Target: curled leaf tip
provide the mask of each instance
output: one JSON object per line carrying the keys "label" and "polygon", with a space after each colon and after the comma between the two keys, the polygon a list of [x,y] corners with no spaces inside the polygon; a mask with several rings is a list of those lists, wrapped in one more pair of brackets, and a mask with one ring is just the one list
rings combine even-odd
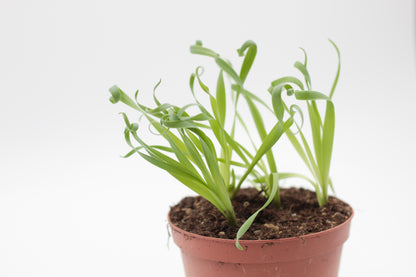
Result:
{"label": "curled leaf tip", "polygon": [[126,129],[124,130],[131,132],[135,132],[137,131],[139,127],[138,123],[130,123],[130,122],[127,116],[124,112],[122,112],[118,113],[122,115],[126,125]]}
{"label": "curled leaf tip", "polygon": [[134,131],[137,131],[139,127],[138,123],[134,123],[131,125],[131,129]]}
{"label": "curled leaf tip", "polygon": [[307,54],[304,48],[300,47],[298,48],[303,52],[304,56],[304,63],[303,63],[306,68],[307,64]]}
{"label": "curled leaf tip", "polygon": [[115,86],[112,86],[109,90],[112,96],[109,98],[110,102],[114,104],[120,101],[121,97],[120,88],[118,86],[114,85]]}
{"label": "curled leaf tip", "polygon": [[244,54],[247,48],[252,47],[256,48],[257,46],[255,42],[251,40],[247,40],[238,50],[237,48],[237,51],[239,55],[240,56],[244,56]]}

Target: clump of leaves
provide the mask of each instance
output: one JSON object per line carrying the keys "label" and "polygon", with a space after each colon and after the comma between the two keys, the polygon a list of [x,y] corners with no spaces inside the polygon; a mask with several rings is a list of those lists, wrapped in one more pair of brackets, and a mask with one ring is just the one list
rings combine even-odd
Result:
{"label": "clump of leaves", "polygon": [[[272,107],[279,123],[283,122],[285,113],[289,115],[291,120],[296,111],[301,117],[301,123],[295,122],[295,132],[288,128],[285,132],[291,143],[312,174],[313,179],[299,173],[285,172],[278,173],[277,179],[296,178],[301,178],[312,184],[316,192],[318,202],[321,206],[328,202],[328,186],[334,191],[332,181],[329,175],[334,138],[335,120],[335,112],[332,98],[340,75],[340,51],[333,41],[329,40],[337,52],[338,60],[337,72],[328,96],[321,92],[312,89],[310,74],[307,69],[307,53],[301,48],[304,54],[304,63],[298,61],[293,65],[303,76],[304,82],[293,76],[285,76],[272,81],[269,90],[272,97]],[[260,139],[264,139],[266,133],[263,121],[257,105],[261,105],[262,109],[270,110],[269,106],[244,87],[245,80],[257,53],[257,48],[254,42],[248,41],[238,50],[239,56],[245,56],[239,76],[229,63],[222,60],[216,52],[202,46],[202,43],[198,42],[190,48],[192,53],[208,56],[214,58],[216,64],[226,72],[234,83],[230,86],[237,94],[237,99],[241,94],[247,102]],[[308,142],[302,130],[303,114],[299,106],[295,104],[289,108],[281,98],[284,91],[289,96],[294,96],[297,100],[306,102],[310,126],[312,133],[312,143]],[[266,153],[268,170],[261,161],[257,166],[263,170],[263,176],[255,178],[254,182],[266,184],[266,197],[272,186],[269,178],[273,173],[277,173],[275,159],[271,150]],[[324,101],[326,105],[325,113],[321,113],[318,108],[317,101]],[[280,198],[278,190],[274,196],[273,203],[280,207]],[[250,132],[245,128],[246,134],[250,137]],[[241,117],[237,111],[237,117]],[[244,127],[244,121],[240,120]]]}
{"label": "clump of leaves", "polygon": [[[266,190],[269,200],[264,206],[242,225],[237,237],[241,237],[249,227],[258,213],[270,203],[278,192],[278,177],[274,159],[270,150],[294,122],[291,117],[285,121],[278,121],[267,133],[259,111],[254,102],[267,106],[262,100],[253,94],[243,89],[243,84],[254,59],[256,46],[253,42],[246,42],[241,49],[249,48],[242,65],[240,74],[235,73],[234,69],[223,59],[218,54],[210,53],[220,67],[215,94],[210,89],[202,80],[201,76],[203,71],[202,67],[198,67],[190,78],[190,89],[195,101],[182,107],[160,102],[155,93],[158,83],[154,89],[153,96],[155,107],[151,109],[138,101],[138,90],[135,95],[134,100],[116,86],[110,88],[111,95],[110,102],[115,103],[120,101],[139,112],[166,141],[168,145],[149,145],[138,135],[139,123],[131,123],[126,114],[122,113],[126,125],[125,132],[125,140],[133,149],[124,156],[128,157],[135,153],[154,165],[166,171],[185,185],[215,205],[231,224],[236,226],[237,222],[231,201],[248,175],[260,176],[254,169],[266,153],[273,174],[269,174],[264,165],[260,166],[268,177]],[[244,124],[244,120],[237,110],[237,104],[241,94],[249,104],[257,127],[261,132],[262,144],[252,153],[235,139],[235,130],[237,122]],[[227,100],[224,79],[224,72],[234,77],[239,82],[229,92],[231,96],[231,128],[227,131],[225,124],[227,113]],[[205,107],[198,99],[195,92],[195,82],[209,99],[209,108]],[[199,50],[208,51],[198,42],[196,46],[191,47],[191,52],[195,53]],[[242,177],[236,177],[234,167],[245,169]],[[188,112],[190,107],[197,107],[199,112],[193,115]],[[237,156],[239,160],[233,159],[233,154]],[[219,144],[220,152],[215,148]]]}
{"label": "clump of leaves", "polygon": [[[244,58],[238,74],[231,64],[214,51],[203,46],[198,40],[190,49],[193,54],[205,55],[213,59],[219,68],[219,73],[214,94],[202,80],[203,67],[198,67],[191,75],[189,82],[194,101],[193,103],[180,107],[167,103],[162,104],[156,96],[155,92],[160,82],[154,87],[153,96],[155,107],[151,108],[138,101],[138,90],[133,99],[116,86],[110,88],[112,103],[121,102],[139,112],[140,116],[146,119],[161,137],[165,139],[168,145],[152,145],[145,142],[139,135],[139,123],[131,123],[126,114],[122,113],[126,126],[124,133],[126,142],[133,149],[123,157],[128,157],[136,153],[149,162],[165,171],[216,206],[232,225],[237,226],[237,222],[231,201],[250,174],[255,182],[260,183],[268,200],[260,209],[244,222],[238,231],[236,245],[241,249],[238,241],[251,225],[259,212],[272,202],[280,207],[279,179],[294,177],[299,177],[310,181],[317,191],[319,203],[323,204],[327,198],[327,191],[324,184],[329,182],[329,163],[332,150],[333,132],[333,105],[331,99],[336,81],[329,97],[311,90],[309,74],[306,69],[306,53],[304,64],[296,63],[295,67],[301,71],[305,78],[307,90],[301,81],[294,77],[285,77],[273,81],[270,89],[272,106],[268,105],[260,98],[245,88],[244,84],[256,56],[258,46],[252,41],[246,41],[237,53]],[[308,166],[317,181],[313,181],[299,173],[278,173],[275,158],[271,149],[285,132],[298,153]],[[307,101],[314,136],[315,158],[310,150],[299,124],[293,120],[295,112],[302,114],[300,109],[296,104],[288,107],[282,99],[282,94],[285,90],[288,95],[295,95],[297,99]],[[246,125],[247,119],[240,114],[238,107],[240,98],[245,100],[250,112],[249,116],[255,126],[261,142],[260,146],[256,146]],[[241,125],[250,139],[254,150],[250,150],[235,138],[236,124]],[[265,110],[275,115],[276,123],[267,132],[261,112]],[[327,100],[327,113],[323,124],[316,104],[317,100]],[[204,106],[196,96],[195,83],[209,100],[210,106]],[[231,78],[231,87],[227,91],[224,80],[224,73]],[[198,112],[193,115],[190,111],[190,107],[196,107]],[[241,169],[245,171],[240,177],[234,172]],[[297,135],[290,128],[294,123]],[[226,128],[227,118],[230,123],[231,128]],[[266,155],[267,165],[262,159]],[[301,137],[302,145],[296,135]],[[295,90],[294,84],[300,89]]]}
{"label": "clump of leaves", "polygon": [[[319,205],[324,205],[328,200],[328,186],[334,191],[332,181],[329,175],[332,152],[333,148],[335,124],[335,111],[332,99],[339,78],[340,70],[340,53],[338,48],[332,40],[329,40],[337,52],[338,61],[337,72],[328,96],[326,94],[313,90],[312,87],[310,75],[307,69],[307,53],[302,49],[304,53],[304,63],[298,61],[293,65],[304,76],[304,83],[294,76],[286,76],[273,81],[269,90],[272,96],[273,107],[279,120],[283,117],[282,110],[289,110],[282,99],[282,93],[286,92],[288,96],[294,95],[298,101],[306,101],[309,119],[312,135],[312,143],[308,142],[299,124],[295,123],[296,127],[296,134],[290,129],[286,131],[286,135],[297,152],[306,165],[313,177],[313,180],[302,174],[296,173],[282,173],[280,179],[294,177],[301,178],[312,184],[316,193]],[[318,108],[317,101],[325,101],[325,113],[321,113]]]}

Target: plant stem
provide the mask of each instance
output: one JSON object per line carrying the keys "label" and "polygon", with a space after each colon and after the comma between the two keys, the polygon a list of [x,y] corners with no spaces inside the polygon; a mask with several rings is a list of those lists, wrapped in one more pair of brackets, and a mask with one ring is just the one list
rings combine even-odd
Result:
{"label": "plant stem", "polygon": [[233,210],[229,211],[225,211],[224,214],[224,215],[230,224],[231,225],[235,227],[238,227],[237,219],[235,214]]}

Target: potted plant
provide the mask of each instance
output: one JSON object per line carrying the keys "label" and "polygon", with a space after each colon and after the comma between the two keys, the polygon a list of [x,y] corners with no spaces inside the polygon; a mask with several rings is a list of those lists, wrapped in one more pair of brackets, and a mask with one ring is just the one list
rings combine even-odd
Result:
{"label": "potted plant", "polygon": [[[167,144],[163,145],[148,144],[138,135],[139,123],[131,123],[126,114],[122,113],[126,126],[124,134],[126,142],[133,149],[124,156],[129,157],[136,153],[152,164],[164,170],[200,196],[185,198],[172,208],[168,217],[174,240],[181,249],[187,277],[224,276],[285,276],[332,277],[337,276],[342,246],[348,236],[352,210],[349,205],[334,197],[329,196],[329,189],[334,189],[329,175],[334,136],[335,118],[332,97],[338,80],[340,69],[339,61],[335,80],[328,95],[312,90],[310,77],[307,68],[306,51],[304,62],[296,62],[295,66],[303,76],[304,82],[295,77],[287,76],[273,80],[269,89],[270,105],[248,90],[244,84],[256,56],[258,46],[252,41],[246,41],[238,51],[238,55],[244,57],[239,74],[230,63],[214,51],[203,46],[201,41],[190,47],[191,53],[207,56],[213,59],[220,70],[214,92],[202,81],[203,67],[198,67],[191,75],[189,83],[194,102],[182,107],[160,102],[155,93],[158,83],[153,91],[154,107],[149,107],[138,101],[138,91],[133,99],[116,86],[110,88],[112,103],[121,102],[138,111],[141,118],[146,119]],[[287,136],[295,150],[310,171],[312,179],[300,173],[278,172],[276,159],[272,149],[283,135]],[[297,188],[280,189],[278,181],[289,178],[300,178],[312,184],[314,192]],[[312,137],[311,147],[303,131],[303,113],[299,104],[306,105]],[[275,119],[274,126],[267,131],[263,118],[264,113],[271,113]],[[195,84],[205,95],[209,104],[205,105],[197,96]],[[295,102],[289,105],[283,99],[283,93],[293,97]],[[256,129],[261,143],[256,144],[251,129]],[[240,108],[242,101],[247,104],[249,112],[242,113]],[[317,101],[325,105],[325,113],[321,114]],[[242,189],[242,183],[252,183],[252,188]],[[236,132],[239,127],[245,132],[244,139]],[[225,75],[230,79],[230,89],[226,89]],[[249,128],[246,123],[252,120],[254,128]],[[339,57],[339,51],[336,45],[331,41],[335,48]],[[250,145],[244,145],[247,137]],[[301,120],[294,120],[297,115]]]}

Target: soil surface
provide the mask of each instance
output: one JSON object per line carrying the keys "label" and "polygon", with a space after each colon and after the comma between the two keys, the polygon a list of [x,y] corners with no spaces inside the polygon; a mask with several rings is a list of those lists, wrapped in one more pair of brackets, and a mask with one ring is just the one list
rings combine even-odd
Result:
{"label": "soil surface", "polygon": [[[329,197],[329,202],[322,207],[319,207],[316,197],[315,192],[300,188],[280,189],[282,206],[281,210],[271,204],[257,216],[253,224],[242,238],[247,240],[272,239],[295,237],[326,230],[336,226],[346,221],[352,215],[352,210],[350,206],[344,202],[334,197]],[[199,196],[194,197],[186,197],[180,201],[176,206],[171,207],[170,216],[172,223],[179,228],[189,232],[205,236],[229,239],[235,239],[239,227],[230,226],[225,218],[213,205],[203,198]],[[240,189],[232,203],[235,210],[239,226],[243,223],[266,202],[265,198],[260,192],[253,188],[247,189]]]}

